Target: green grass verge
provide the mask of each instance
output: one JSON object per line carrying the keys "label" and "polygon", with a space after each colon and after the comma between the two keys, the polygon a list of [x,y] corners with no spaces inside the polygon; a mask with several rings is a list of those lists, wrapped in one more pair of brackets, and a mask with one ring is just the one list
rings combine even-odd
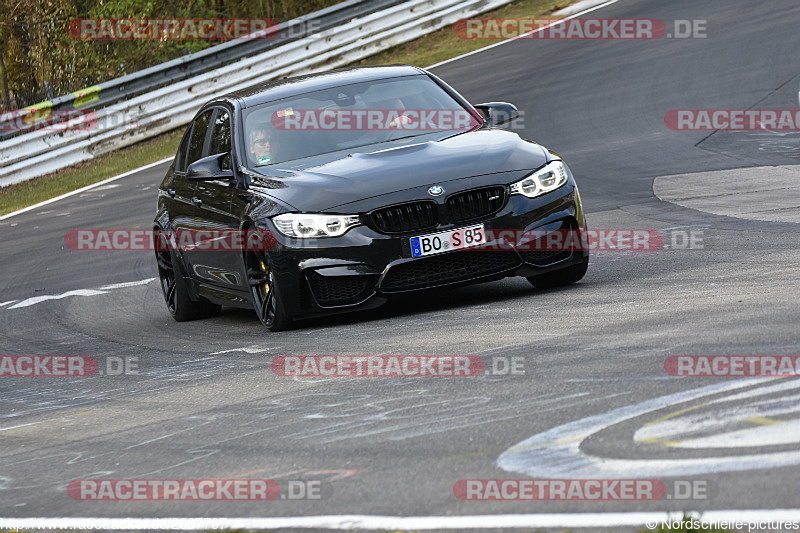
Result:
{"label": "green grass verge", "polygon": [[[0,188],[0,216],[82,187],[159,160],[174,154],[183,132],[182,129],[97,158],[80,165],[18,184]],[[424,67],[489,45],[497,41],[487,40],[465,40],[457,37],[450,25],[440,30],[357,62],[358,65],[367,65],[405,63]],[[572,3],[568,0],[521,0],[484,14],[480,17],[503,18],[533,18],[547,16],[553,12]]]}
{"label": "green grass verge", "polygon": [[56,173],[0,188],[0,215],[8,213],[43,201],[159,160],[174,155],[183,134],[183,129],[181,129],[99,157],[76,166],[65,169]]}

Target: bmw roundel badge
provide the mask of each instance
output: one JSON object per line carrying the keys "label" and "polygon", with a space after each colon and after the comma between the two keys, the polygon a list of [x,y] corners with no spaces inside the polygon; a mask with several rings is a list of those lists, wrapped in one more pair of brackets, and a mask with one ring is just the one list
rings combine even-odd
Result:
{"label": "bmw roundel badge", "polygon": [[437,196],[441,195],[444,191],[443,187],[439,186],[432,186],[428,188],[428,193],[433,196]]}

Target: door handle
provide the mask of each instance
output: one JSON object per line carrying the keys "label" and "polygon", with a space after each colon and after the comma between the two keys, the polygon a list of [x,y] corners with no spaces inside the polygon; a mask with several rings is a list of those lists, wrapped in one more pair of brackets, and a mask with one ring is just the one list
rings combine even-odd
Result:
{"label": "door handle", "polygon": [[176,195],[176,190],[173,188],[169,188],[167,191],[168,195],[172,198],[174,198]]}
{"label": "door handle", "polygon": [[193,197],[192,200],[193,204],[198,207],[202,205],[202,199],[201,199],[197,197]]}

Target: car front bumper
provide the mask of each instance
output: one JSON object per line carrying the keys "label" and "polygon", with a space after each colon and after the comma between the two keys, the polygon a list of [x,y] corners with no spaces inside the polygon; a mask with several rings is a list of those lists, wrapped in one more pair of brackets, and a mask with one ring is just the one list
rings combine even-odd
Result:
{"label": "car front bumper", "polygon": [[382,234],[366,225],[355,227],[341,237],[303,240],[286,238],[276,231],[277,243],[270,253],[278,294],[288,315],[295,317],[324,315],[375,308],[385,303],[391,295],[440,287],[464,285],[495,280],[510,276],[531,276],[567,267],[585,260],[588,251],[524,251],[513,248],[485,250],[470,249],[412,258],[409,241],[411,237],[482,223],[487,231],[513,230],[517,231],[579,229],[585,229],[583,212],[577,188],[570,177],[569,183],[557,190],[533,199],[518,195],[509,196],[504,206],[494,215],[466,224],[443,226],[431,231],[397,235]]}

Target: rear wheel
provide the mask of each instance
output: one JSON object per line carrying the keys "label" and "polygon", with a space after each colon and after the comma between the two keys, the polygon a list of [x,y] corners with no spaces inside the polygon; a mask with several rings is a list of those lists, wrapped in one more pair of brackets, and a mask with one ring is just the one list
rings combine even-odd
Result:
{"label": "rear wheel", "polygon": [[267,255],[260,252],[248,252],[247,257],[247,271],[253,305],[257,315],[264,326],[271,331],[275,332],[290,329],[293,321],[286,315],[281,301],[275,289],[276,283],[271,264]]}
{"label": "rear wheel", "polygon": [[202,301],[192,300],[176,257],[170,250],[160,250],[156,252],[156,257],[161,287],[169,313],[178,322],[188,321],[215,316],[220,312],[221,306]]}
{"label": "rear wheel", "polygon": [[582,279],[587,271],[589,260],[588,253],[583,261],[565,268],[526,278],[535,288],[543,289],[553,288],[572,284]]}

